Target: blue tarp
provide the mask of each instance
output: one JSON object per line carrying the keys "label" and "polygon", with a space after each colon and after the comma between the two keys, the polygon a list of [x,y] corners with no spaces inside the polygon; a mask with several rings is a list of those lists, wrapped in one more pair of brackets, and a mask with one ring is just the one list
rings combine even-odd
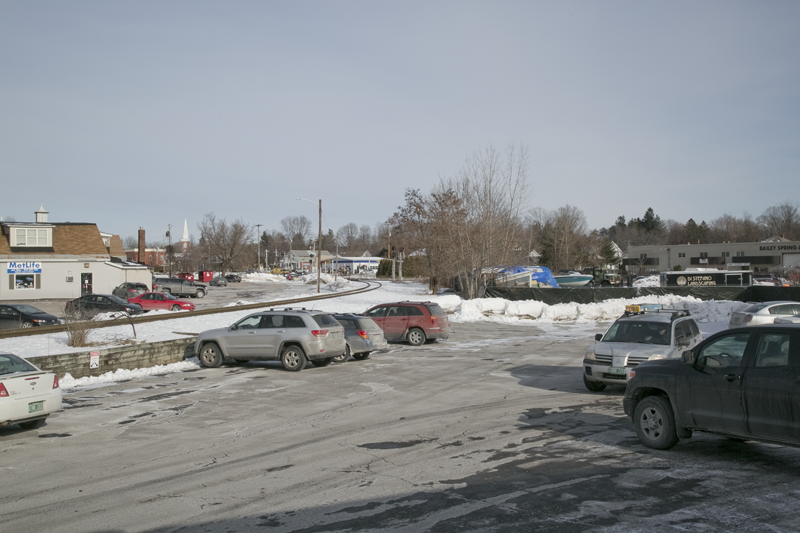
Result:
{"label": "blue tarp", "polygon": [[540,285],[548,285],[551,287],[560,287],[548,268],[539,266],[514,266],[498,269],[498,272],[502,274],[511,275],[525,273],[531,273],[531,282],[536,282]]}

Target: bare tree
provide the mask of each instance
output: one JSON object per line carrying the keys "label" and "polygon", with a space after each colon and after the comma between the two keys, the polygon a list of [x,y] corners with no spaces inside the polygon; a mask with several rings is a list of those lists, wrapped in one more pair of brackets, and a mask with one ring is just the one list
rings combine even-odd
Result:
{"label": "bare tree", "polygon": [[358,235],[358,226],[354,223],[351,222],[339,228],[337,233],[339,238],[339,245],[347,249],[355,248]]}
{"label": "bare tree", "polygon": [[800,240],[800,214],[796,203],[785,202],[781,204],[767,208],[762,215],[758,217],[758,222],[762,224],[768,236],[782,236],[790,240]]}
{"label": "bare tree", "polygon": [[284,235],[293,241],[293,247],[296,243],[295,241],[298,235],[303,244],[300,248],[304,248],[306,243],[310,241],[312,236],[312,224],[310,220],[301,214],[300,216],[290,216],[286,217],[281,220],[281,225]]}
{"label": "bare tree", "polygon": [[213,213],[208,213],[198,225],[201,235],[201,239],[207,248],[208,257],[213,267],[218,265],[222,273],[229,271],[234,263],[246,252],[252,240],[252,228],[240,219],[232,223],[228,223],[225,219],[217,219]]}
{"label": "bare tree", "polygon": [[468,298],[477,297],[485,268],[510,265],[521,237],[520,215],[527,199],[528,148],[509,145],[504,156],[491,146],[470,156],[456,178],[442,179],[434,190],[431,212],[439,230],[435,232],[444,272],[458,277]]}
{"label": "bare tree", "polygon": [[372,243],[372,228],[368,225],[362,225],[359,227],[358,242],[359,251],[363,251],[369,249]]}
{"label": "bare tree", "polygon": [[138,238],[134,236],[126,236],[123,241],[123,246],[126,250],[133,249],[138,247]]}

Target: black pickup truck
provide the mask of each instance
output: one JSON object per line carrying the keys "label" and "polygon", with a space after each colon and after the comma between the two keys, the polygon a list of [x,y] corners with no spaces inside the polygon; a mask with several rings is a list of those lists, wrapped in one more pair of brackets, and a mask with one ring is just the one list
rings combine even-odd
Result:
{"label": "black pickup truck", "polygon": [[758,440],[800,447],[800,325],[776,324],[730,329],[717,333],[690,350],[684,351],[680,359],[665,359],[641,363],[631,373],[623,402],[625,413],[632,418],[638,438],[646,446],[657,449],[669,449],[680,439],[690,438],[694,430],[715,433],[743,440]]}
{"label": "black pickup truck", "polygon": [[179,278],[153,278],[153,292],[160,292],[171,293],[173,296],[199,298],[203,298],[209,289],[206,285]]}

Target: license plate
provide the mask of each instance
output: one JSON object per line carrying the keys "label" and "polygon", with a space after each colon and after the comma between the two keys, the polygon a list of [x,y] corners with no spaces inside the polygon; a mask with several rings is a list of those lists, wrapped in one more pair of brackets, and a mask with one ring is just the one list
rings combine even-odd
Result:
{"label": "license plate", "polygon": [[333,332],[332,337],[333,338],[337,338],[339,337],[339,333],[337,332]]}
{"label": "license plate", "polygon": [[620,375],[624,375],[625,373],[625,368],[621,367],[611,367],[609,373],[611,374]]}
{"label": "license plate", "polygon": [[29,413],[34,413],[38,412],[43,411],[43,401],[38,401],[40,402],[33,402],[28,404],[29,409]]}

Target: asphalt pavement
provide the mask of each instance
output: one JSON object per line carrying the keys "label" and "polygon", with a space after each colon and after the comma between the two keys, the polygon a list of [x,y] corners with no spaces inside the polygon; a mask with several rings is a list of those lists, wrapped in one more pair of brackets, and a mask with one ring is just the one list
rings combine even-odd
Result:
{"label": "asphalt pavement", "polygon": [[655,451],[641,445],[622,409],[620,388],[590,394],[581,382],[581,355],[591,339],[545,336],[535,327],[479,323],[455,324],[450,340],[416,347],[393,343],[390,352],[359,361],[291,373],[270,362],[175,373],[65,394],[66,408],[51,417],[43,428],[24,432],[16,426],[0,427],[0,522],[7,531],[111,532],[368,531],[448,532],[481,531],[796,531],[800,523],[800,450],[697,433],[668,451]]}

